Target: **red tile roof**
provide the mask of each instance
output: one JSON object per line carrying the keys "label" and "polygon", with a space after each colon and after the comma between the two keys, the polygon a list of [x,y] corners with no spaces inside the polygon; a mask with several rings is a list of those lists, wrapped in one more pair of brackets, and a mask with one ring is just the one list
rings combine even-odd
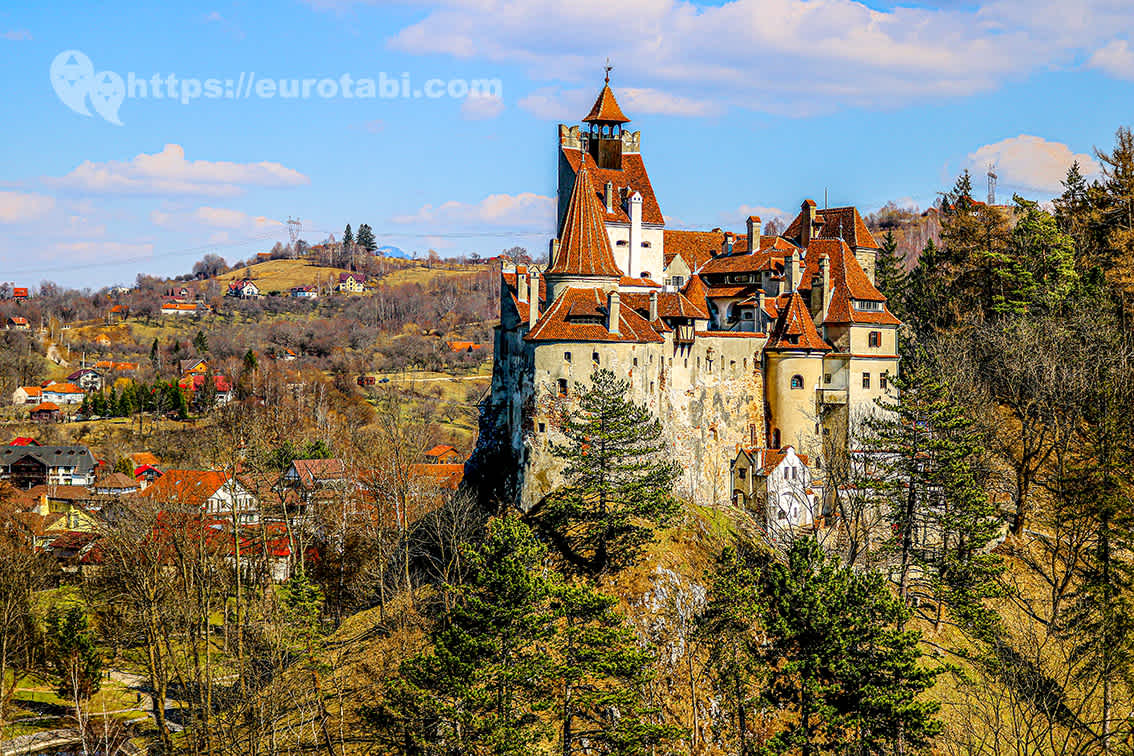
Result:
{"label": "red tile roof", "polygon": [[[658,293],[657,313],[660,318],[682,318],[707,320],[709,316],[705,309],[695,304],[679,292],[669,292],[663,291]],[[621,302],[623,306],[629,306],[648,319],[650,293],[644,292],[621,292]]]}
{"label": "red tile roof", "polygon": [[[822,260],[828,260],[830,268],[831,299],[824,318],[824,324],[864,323],[886,325],[898,325],[901,321],[889,312],[885,304],[886,299],[870,281],[845,241],[837,239],[816,239],[809,246],[800,285],[801,289],[809,288],[819,274],[819,265]],[[865,311],[854,308],[855,299],[882,303],[882,309],[877,311]]]}
{"label": "red tile roof", "polygon": [[581,120],[586,123],[599,122],[620,123],[626,123],[630,121],[624,114],[618,104],[608,84],[605,83],[588,115]]}
{"label": "red tile roof", "polygon": [[547,270],[547,275],[610,276],[621,278],[621,272],[615,262],[602,211],[590,177],[590,171],[586,167],[578,174],[569,202],[561,234],[560,244],[554,260]]}
{"label": "red tile roof", "polygon": [[[865,224],[861,216],[855,207],[826,208],[817,212],[816,221],[820,223],[818,239],[843,239],[853,247],[880,249],[879,245]],[[802,229],[802,210],[784,232],[782,236],[792,239],[799,239]],[[807,246],[810,240],[800,240],[803,246]]]}
{"label": "red tile roof", "polygon": [[42,395],[42,391],[41,387],[35,386],[23,386],[22,389],[28,397],[37,397]]}
{"label": "red tile roof", "polygon": [[660,342],[665,341],[650,324],[630,306],[620,306],[619,328],[618,333],[610,333],[607,326],[607,294],[600,288],[567,288],[557,298],[525,337],[529,341],[555,341],[560,340],[610,342]]}
{"label": "red tile roof", "polygon": [[639,278],[624,276],[619,280],[619,285],[628,287],[633,286],[651,288],[662,288],[661,285],[649,278]]}
{"label": "red tile roof", "polygon": [[[517,296],[516,285],[516,273],[504,273],[502,276],[504,284],[508,289],[513,303],[516,308],[519,318],[523,322],[527,322],[529,315],[529,303],[525,301],[521,302]],[[539,296],[542,301],[546,300],[547,294],[545,279],[541,276],[539,279]],[[526,277],[523,284],[527,285]]]}
{"label": "red tile roof", "polygon": [[781,310],[765,348],[770,351],[787,350],[830,351],[830,346],[825,343],[819,334],[799,292],[793,292],[785,307]]}
{"label": "red tile roof", "polygon": [[722,230],[704,231],[671,230],[667,229],[663,231],[663,250],[664,264],[668,267],[675,257],[681,256],[691,271],[695,272],[715,255],[720,253],[724,235]]}
{"label": "red tile roof", "polygon": [[17,437],[8,444],[10,446],[38,446],[40,445],[33,437]]}
{"label": "red tile roof", "polygon": [[162,503],[176,503],[199,508],[229,480],[228,474],[220,471],[176,470],[169,470],[137,495]]}
{"label": "red tile roof", "polygon": [[463,478],[464,464],[440,464],[420,463],[411,465],[411,472],[418,479],[443,489],[456,490],[459,486]]}
{"label": "red tile roof", "polygon": [[60,408],[55,404],[51,402],[42,402],[31,410],[29,411],[32,413],[37,413],[55,411],[59,411]]}
{"label": "red tile roof", "polygon": [[682,288],[681,291],[688,300],[696,307],[702,311],[708,313],[707,288],[699,276],[693,274]]}
{"label": "red tile roof", "polygon": [[[592,176],[592,183],[596,188],[595,197],[600,200],[600,207],[607,222],[629,223],[630,221],[622,202],[618,201],[624,188],[628,187],[642,195],[642,222],[647,224],[664,225],[664,219],[651,184],[641,155],[637,153],[625,153],[621,156],[621,169],[598,168],[592,156],[579,150],[564,148],[562,153],[571,170],[577,174],[581,165],[585,165]],[[611,182],[617,195],[610,212],[606,212],[600,193],[607,181]],[[625,196],[630,196],[633,191],[628,191]]]}

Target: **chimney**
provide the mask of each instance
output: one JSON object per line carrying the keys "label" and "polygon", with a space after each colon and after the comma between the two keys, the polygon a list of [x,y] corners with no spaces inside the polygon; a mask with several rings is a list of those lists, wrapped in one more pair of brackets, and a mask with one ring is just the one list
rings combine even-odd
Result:
{"label": "chimney", "polygon": [[649,295],[649,321],[652,323],[658,319],[658,295],[657,291],[651,291]]}
{"label": "chimney", "polygon": [[530,273],[529,280],[530,291],[529,300],[529,330],[534,328],[540,314],[539,309],[540,304],[539,289],[539,272],[534,270]]}
{"label": "chimney", "polygon": [[517,266],[516,271],[516,283],[517,297],[519,302],[528,302],[528,287],[525,285],[527,273],[527,266]]}
{"label": "chimney", "polygon": [[827,257],[820,259],[820,264],[822,276],[822,285],[823,289],[822,302],[822,312],[825,319],[831,298],[831,259],[828,255]]}
{"label": "chimney", "polygon": [[614,198],[613,183],[609,180],[605,183],[604,190],[604,201],[605,211],[609,214],[613,212],[613,204]]}
{"label": "chimney", "polygon": [[642,198],[639,192],[634,192],[629,201],[630,228],[629,233],[629,248],[626,275],[633,277],[640,277],[640,272],[636,266],[641,246],[642,226]]}
{"label": "chimney", "polygon": [[730,255],[733,249],[733,238],[734,236],[732,232],[725,232],[722,241],[722,247],[721,254],[725,256]]}
{"label": "chimney", "polygon": [[41,516],[47,516],[50,512],[47,495],[45,493],[40,495],[37,502],[36,513]]}
{"label": "chimney", "polygon": [[560,244],[559,240],[554,238],[549,241],[549,249],[548,264],[552,266],[555,262],[558,254]]}
{"label": "chimney", "polygon": [[765,290],[762,288],[758,290],[758,309],[757,316],[753,319],[757,322],[760,322],[763,317],[765,312],[766,296]]}
{"label": "chimney", "polygon": [[757,216],[748,216],[747,223],[748,249],[750,253],[756,252],[760,246],[760,241],[762,226],[761,219]]}
{"label": "chimney", "polygon": [[800,246],[806,247],[813,236],[815,224],[816,209],[816,205],[814,201],[810,199],[806,199],[801,206],[801,219]]}
{"label": "chimney", "polygon": [[620,310],[620,293],[616,290],[610,292],[608,296],[608,332],[612,334],[619,334]]}

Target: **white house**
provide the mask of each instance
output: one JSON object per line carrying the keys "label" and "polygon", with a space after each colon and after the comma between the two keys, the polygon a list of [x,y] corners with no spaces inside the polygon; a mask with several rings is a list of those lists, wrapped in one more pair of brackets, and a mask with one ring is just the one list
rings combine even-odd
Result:
{"label": "white house", "polygon": [[42,389],[42,401],[54,403],[58,405],[73,404],[81,404],[86,393],[80,388],[72,383],[55,383],[47,386]]}
{"label": "white house", "polygon": [[813,484],[807,458],[796,453],[793,447],[788,446],[778,450],[754,447],[742,448],[734,459],[731,472],[734,504],[752,511],[764,524],[770,536],[814,524],[822,514],[822,492]]}
{"label": "white house", "polygon": [[239,279],[233,281],[229,284],[226,296],[246,299],[260,297],[260,290],[254,282],[248,279]]}
{"label": "white house", "polygon": [[254,524],[259,522],[259,504],[255,495],[236,479],[223,472],[198,470],[168,470],[137,495],[154,503],[159,509],[197,511],[206,516],[230,518],[234,513],[239,524]]}

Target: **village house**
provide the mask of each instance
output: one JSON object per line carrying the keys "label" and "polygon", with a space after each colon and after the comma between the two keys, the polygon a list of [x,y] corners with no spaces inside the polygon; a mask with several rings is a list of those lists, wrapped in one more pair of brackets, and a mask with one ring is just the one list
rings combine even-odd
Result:
{"label": "village house", "polygon": [[44,401],[37,405],[29,411],[29,417],[32,421],[39,422],[59,422],[61,411],[59,406],[52,402],[48,401]]}
{"label": "village house", "polygon": [[205,359],[199,358],[192,358],[188,359],[183,359],[179,361],[179,368],[182,375],[196,374],[203,375],[207,373],[209,369],[208,363]]}
{"label": "village house", "polygon": [[109,308],[108,315],[108,320],[112,322],[121,322],[126,320],[129,315],[129,307],[124,304],[115,304]]}
{"label": "village house", "polygon": [[290,288],[290,293],[293,298],[300,299],[307,299],[312,300],[318,298],[318,291],[316,287],[311,285],[303,285]]}
{"label": "village house", "polygon": [[[224,375],[216,374],[211,376],[211,381],[214,393],[214,401],[216,405],[222,406],[231,402],[235,396],[232,383]],[[199,373],[188,373],[178,381],[179,387],[194,396],[203,390],[208,384],[210,377]]]}
{"label": "village house", "polygon": [[44,402],[51,402],[60,405],[77,404],[81,404],[85,395],[84,390],[72,383],[53,383],[43,387],[41,395]]}
{"label": "village house", "polygon": [[6,480],[16,487],[26,490],[38,485],[65,485],[88,486],[94,483],[96,462],[88,447],[79,445],[65,446],[14,446],[0,447],[0,479]]}
{"label": "village house", "polygon": [[134,469],[134,477],[139,486],[139,490],[144,490],[151,485],[162,476],[163,472],[155,465],[149,464],[142,464]]}
{"label": "village house", "polygon": [[136,495],[160,509],[199,513],[207,516],[233,518],[240,524],[256,524],[259,520],[259,508],[257,500],[253,493],[235,478],[223,472],[198,470],[168,470]]}
{"label": "village house", "polygon": [[12,403],[16,405],[39,404],[43,399],[41,386],[22,386],[14,390],[12,397]]}
{"label": "village house", "polygon": [[483,349],[483,345],[468,341],[448,341],[447,345],[451,352],[458,353],[472,353]]}
{"label": "village house", "polygon": [[93,489],[95,494],[102,496],[120,496],[135,493],[140,490],[140,485],[135,479],[120,472],[114,472],[99,479],[94,485]]}
{"label": "village house", "polygon": [[173,302],[167,302],[162,304],[160,312],[164,316],[196,316],[208,313],[208,306],[202,303],[196,302],[191,303]]}
{"label": "village house", "polygon": [[[478,484],[526,509],[538,504],[561,480],[562,464],[550,451],[558,437],[554,420],[578,390],[585,390],[594,368],[608,369],[630,384],[628,398],[647,407],[661,419],[666,454],[685,463],[680,492],[696,502],[721,503],[731,498],[730,475],[738,448],[795,449],[823,470],[825,447],[847,449],[860,418],[876,409],[875,399],[892,391],[898,369],[897,320],[873,282],[877,244],[854,207],[820,208],[810,199],[781,235],[765,235],[760,217],[748,216],[743,232],[673,230],[666,223],[643,161],[640,132],[632,131],[607,82],[580,126],[559,125],[557,237],[551,240],[547,268],[507,263],[502,266],[500,323],[495,332],[492,380],[470,469]],[[518,473],[509,480],[497,475],[503,458]]]}
{"label": "village house", "polygon": [[225,296],[246,299],[251,299],[260,297],[260,291],[257,285],[251,279],[238,279],[230,282]]}
{"label": "village house", "polygon": [[26,287],[14,287],[12,290],[12,298],[17,301],[29,299],[29,289]]}
{"label": "village house", "polygon": [[337,286],[337,290],[342,293],[362,293],[365,289],[365,284],[366,278],[365,274],[352,272],[340,273]]}
{"label": "village house", "polygon": [[436,445],[425,452],[425,457],[427,462],[433,464],[454,464],[463,462],[461,455],[455,448],[449,445]]}
{"label": "village house", "polygon": [[7,319],[6,326],[7,330],[29,330],[30,326],[28,321],[25,317],[19,316],[12,316]]}
{"label": "village house", "polygon": [[101,390],[104,382],[102,374],[97,370],[93,368],[81,368],[67,376],[67,381],[79,387],[85,392],[92,392]]}

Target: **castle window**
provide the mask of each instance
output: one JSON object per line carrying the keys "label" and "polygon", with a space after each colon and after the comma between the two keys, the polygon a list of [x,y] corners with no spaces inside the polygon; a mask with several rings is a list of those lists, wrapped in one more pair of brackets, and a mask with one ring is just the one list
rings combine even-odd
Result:
{"label": "castle window", "polygon": [[804,380],[802,376],[797,374],[797,375],[792,376],[790,384],[791,389],[804,389]]}
{"label": "castle window", "polygon": [[637,367],[638,365],[638,358],[636,357],[634,357],[632,363],[634,367]]}
{"label": "castle window", "polygon": [[564,378],[560,378],[557,382],[558,395],[562,396],[566,396],[568,391],[568,381]]}
{"label": "castle window", "polygon": [[734,372],[735,374],[735,368],[736,364],[735,360],[731,360],[730,363],[730,371]]}
{"label": "castle window", "polygon": [[653,392],[654,390],[654,382],[650,380],[649,387],[650,392]]}
{"label": "castle window", "polygon": [[832,380],[832,375],[830,374],[825,374],[824,379],[824,383],[826,384],[830,384]]}
{"label": "castle window", "polygon": [[780,431],[778,428],[773,430],[772,439],[773,441],[772,445],[774,449],[779,449],[781,445],[781,438]]}
{"label": "castle window", "polygon": [[597,351],[593,351],[592,354],[592,361],[597,365],[600,361],[599,353]]}
{"label": "castle window", "polygon": [[738,469],[738,478],[742,480],[746,479],[746,468],[742,467]]}
{"label": "castle window", "polygon": [[869,389],[871,385],[871,380],[870,373],[863,372],[862,377],[862,389]]}
{"label": "castle window", "polygon": [[861,311],[881,311],[883,308],[883,303],[879,301],[875,301],[856,299],[854,301],[854,309]]}
{"label": "castle window", "polygon": [[747,370],[747,358],[744,358],[742,362],[742,369]]}
{"label": "castle window", "polygon": [[622,239],[616,241],[616,246],[628,246],[628,240]]}
{"label": "castle window", "polygon": [[538,425],[538,432],[540,433],[544,433],[546,429],[546,426],[544,422],[539,422]]}
{"label": "castle window", "polygon": [[571,352],[565,352],[564,355],[564,361],[568,362],[569,363],[571,362],[572,358]]}
{"label": "castle window", "polygon": [[885,390],[888,388],[888,373],[884,373],[880,375],[879,381],[879,385],[880,389]]}
{"label": "castle window", "polygon": [[652,244],[648,241],[642,241],[640,245],[641,247],[646,248],[650,248]]}
{"label": "castle window", "polygon": [[684,276],[673,276],[670,280],[671,285],[678,287],[682,286],[684,282]]}
{"label": "castle window", "polygon": [[882,335],[880,331],[871,331],[869,334],[869,343],[868,341],[870,347],[881,347],[881,335]]}

